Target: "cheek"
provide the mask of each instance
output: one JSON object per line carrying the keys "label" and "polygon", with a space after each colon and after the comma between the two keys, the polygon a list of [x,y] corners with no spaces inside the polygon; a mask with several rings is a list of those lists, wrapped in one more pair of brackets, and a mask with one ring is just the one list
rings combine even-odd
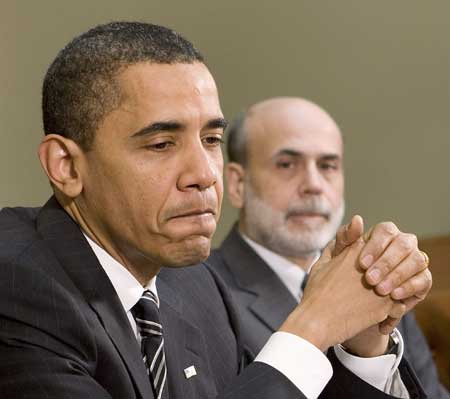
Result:
{"label": "cheek", "polygon": [[330,186],[328,191],[327,196],[332,206],[336,207],[335,208],[339,207],[342,203],[344,198],[344,188],[343,181],[339,181],[335,184],[331,186]]}
{"label": "cheek", "polygon": [[274,210],[278,211],[283,212],[287,210],[290,202],[295,201],[296,195],[295,190],[293,190],[288,186],[277,186],[277,187],[267,184],[267,186],[263,189],[261,193],[256,193],[260,199],[264,201],[265,204],[269,206]]}
{"label": "cheek", "polygon": [[161,169],[157,171],[149,169],[146,173],[141,174],[131,183],[133,187],[126,196],[129,197],[134,194],[134,198],[129,198],[129,202],[141,210],[140,213],[146,220],[153,219],[156,224],[163,216],[164,211],[170,202],[173,192],[176,187],[176,183],[173,174],[173,170],[167,169]]}
{"label": "cheek", "polygon": [[100,194],[116,215],[120,209],[120,214],[127,215],[129,219],[125,222],[137,228],[137,226],[150,223],[154,224],[158,216],[159,210],[164,202],[167,195],[165,189],[166,187],[167,175],[164,170],[160,171],[150,167],[144,163],[139,163],[131,167],[125,163],[115,170],[109,169],[105,175],[107,184],[102,187],[98,187],[97,191],[102,190]]}

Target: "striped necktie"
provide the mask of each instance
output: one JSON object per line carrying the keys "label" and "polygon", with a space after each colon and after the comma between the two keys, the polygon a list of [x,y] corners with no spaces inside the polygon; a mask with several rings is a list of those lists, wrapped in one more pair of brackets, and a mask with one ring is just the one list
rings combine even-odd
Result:
{"label": "striped necktie", "polygon": [[159,320],[159,299],[150,290],[146,290],[136,305],[131,310],[136,322],[138,332],[141,338],[141,349],[145,366],[149,375],[155,398],[155,399],[168,398],[166,385],[167,371],[165,358],[163,332],[162,326]]}

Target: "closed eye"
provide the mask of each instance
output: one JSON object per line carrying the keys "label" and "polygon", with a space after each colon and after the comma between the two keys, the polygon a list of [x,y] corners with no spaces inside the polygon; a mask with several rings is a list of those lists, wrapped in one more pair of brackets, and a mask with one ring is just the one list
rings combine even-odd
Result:
{"label": "closed eye", "polygon": [[175,143],[171,141],[164,141],[160,142],[149,144],[145,146],[146,149],[153,150],[159,152],[161,152],[166,150],[175,145]]}
{"label": "closed eye", "polygon": [[276,167],[280,169],[289,169],[294,167],[295,166],[295,162],[291,161],[279,161],[277,162],[276,163]]}
{"label": "closed eye", "polygon": [[322,162],[318,164],[319,168],[326,171],[331,170],[338,170],[339,168],[339,166],[337,162]]}

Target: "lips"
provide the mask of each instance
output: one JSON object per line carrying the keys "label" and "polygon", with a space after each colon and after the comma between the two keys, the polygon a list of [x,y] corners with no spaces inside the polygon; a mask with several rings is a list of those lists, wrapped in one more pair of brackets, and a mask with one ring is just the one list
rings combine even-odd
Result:
{"label": "lips", "polygon": [[207,209],[194,209],[182,212],[170,217],[169,219],[184,218],[200,216],[215,216],[216,213],[214,209],[210,208],[205,208]]}
{"label": "lips", "polygon": [[287,214],[287,218],[313,218],[322,218],[326,220],[328,220],[330,215],[325,213],[311,212],[290,212]]}

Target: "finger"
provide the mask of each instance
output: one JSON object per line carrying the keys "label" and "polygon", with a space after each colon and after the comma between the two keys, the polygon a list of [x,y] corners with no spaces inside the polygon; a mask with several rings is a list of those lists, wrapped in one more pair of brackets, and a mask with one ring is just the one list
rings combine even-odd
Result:
{"label": "finger", "polygon": [[388,317],[399,319],[406,313],[407,309],[407,308],[406,304],[401,301],[395,301],[388,313]]}
{"label": "finger", "polygon": [[407,305],[401,301],[396,301],[393,305],[388,313],[387,318],[378,325],[380,333],[386,335],[392,332],[395,327],[397,326],[401,319],[408,310]]}
{"label": "finger", "polygon": [[[414,251],[419,252],[417,248],[417,237],[412,234],[400,233],[395,236],[381,255],[372,265],[367,271],[366,276],[367,282],[372,285],[377,284],[385,278],[388,274],[397,269],[398,265]],[[412,276],[424,268],[420,267],[418,263],[414,272],[414,267],[415,263],[413,261],[413,265],[408,265],[413,269],[411,274]],[[423,264],[423,256],[420,256],[420,263]]]}
{"label": "finger", "polygon": [[391,293],[392,298],[396,300],[401,300],[413,297],[419,299],[419,301],[424,299],[430,290],[432,286],[432,275],[429,269],[427,268],[422,271],[409,279],[402,284]]}
{"label": "finger", "polygon": [[333,252],[333,256],[337,256],[347,247],[355,242],[359,238],[363,235],[364,231],[364,223],[362,217],[358,215],[354,215],[351,220],[349,224],[341,226],[337,233],[336,238],[336,244]]}
{"label": "finger", "polygon": [[362,268],[367,269],[379,258],[394,239],[400,232],[395,224],[391,222],[385,222],[377,225],[364,234],[364,239],[367,243],[360,256],[360,263]]}
{"label": "finger", "polygon": [[387,317],[383,322],[379,323],[378,328],[379,326],[379,332],[384,335],[386,335],[390,334],[399,323],[401,319],[399,318]]}
{"label": "finger", "polygon": [[409,284],[407,284],[408,292],[402,293],[402,285],[406,284],[408,280],[414,277],[413,284],[419,284],[422,282],[427,283],[429,279],[425,275],[420,275],[420,278],[416,281],[416,276],[427,268],[427,264],[424,263],[424,258],[421,251],[417,250],[412,253],[397,266],[375,286],[375,291],[381,295],[387,295],[396,290],[395,299],[402,299],[415,294],[410,291],[416,287]]}
{"label": "finger", "polygon": [[335,239],[328,243],[328,244],[322,252],[320,259],[324,261],[329,261],[332,257],[332,253],[334,249],[335,245]]}
{"label": "finger", "polygon": [[[424,270],[426,266],[422,259],[424,259],[419,250],[416,250],[403,260],[389,272],[390,265],[386,265],[386,269],[385,273],[388,273],[376,284],[375,291],[381,295],[389,295],[393,290],[398,288],[409,279]],[[370,275],[371,270],[366,272],[366,280],[370,284],[374,281],[370,279]],[[367,277],[368,273],[369,277]]]}
{"label": "finger", "polygon": [[405,304],[407,308],[407,312],[408,312],[414,308],[417,304],[421,302],[424,298],[421,298],[413,296],[402,301],[405,303]]}
{"label": "finger", "polygon": [[335,246],[335,241],[333,240],[334,241],[330,241],[323,251],[320,257],[312,266],[309,272],[309,274],[315,273],[316,272],[324,265],[331,260],[333,251]]}

